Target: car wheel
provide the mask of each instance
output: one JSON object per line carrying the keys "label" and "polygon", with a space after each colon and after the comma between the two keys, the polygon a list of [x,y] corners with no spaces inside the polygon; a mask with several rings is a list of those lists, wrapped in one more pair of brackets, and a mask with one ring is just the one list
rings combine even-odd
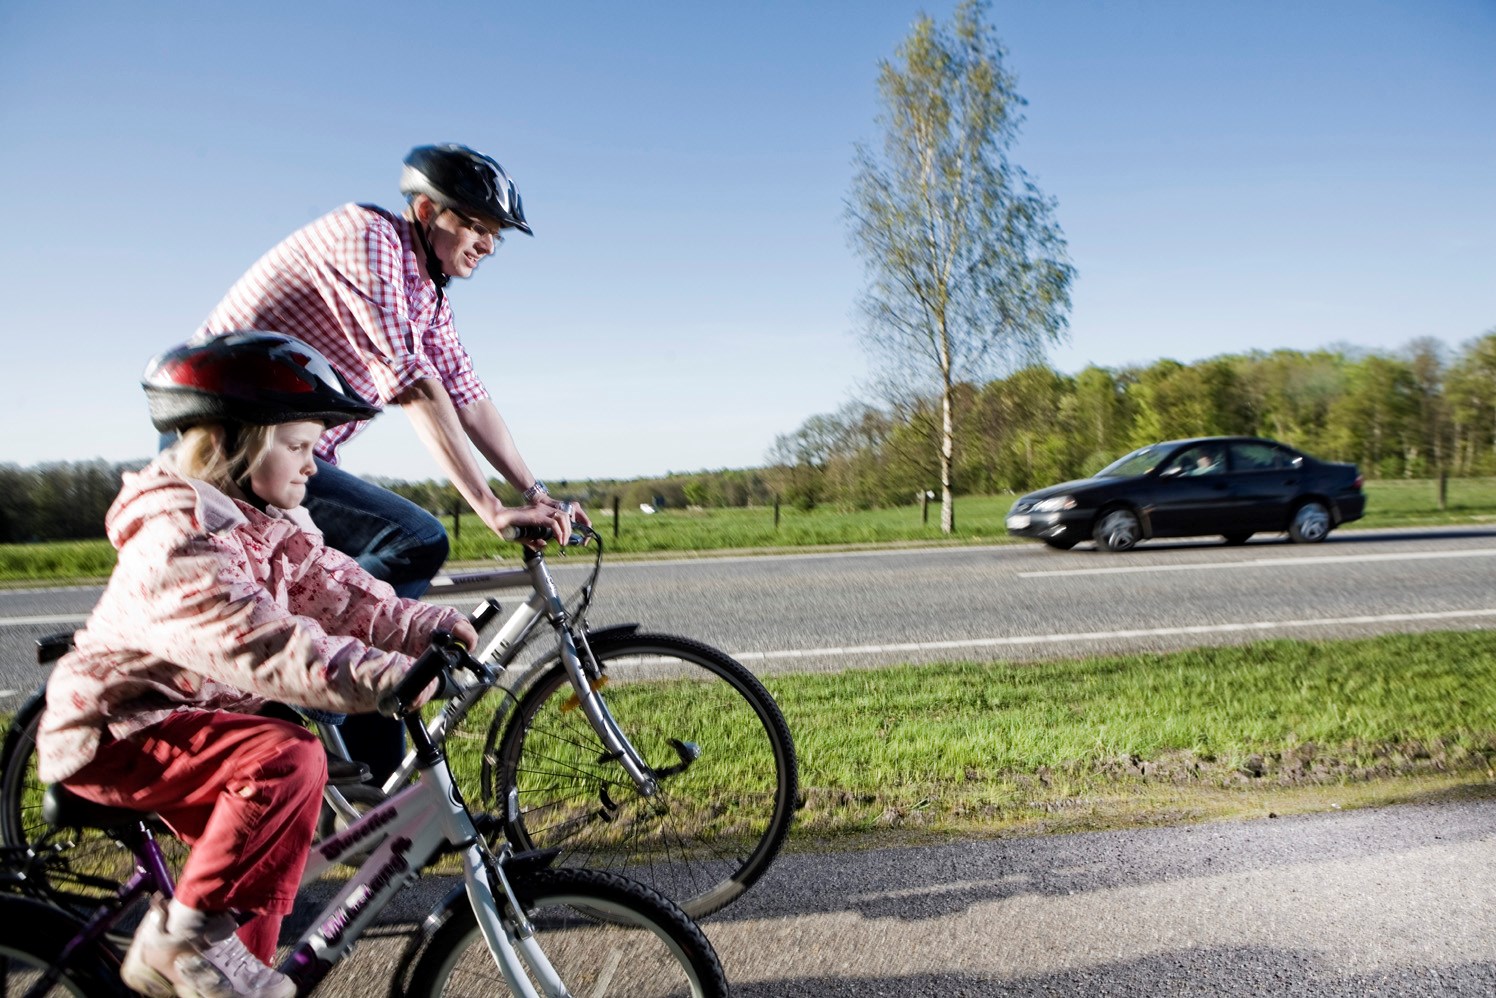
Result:
{"label": "car wheel", "polygon": [[1049,547],[1058,550],[1067,551],[1073,548],[1077,542],[1075,539],[1063,538],[1043,538],[1043,543]]}
{"label": "car wheel", "polygon": [[1252,536],[1252,532],[1232,532],[1223,535],[1227,545],[1238,546],[1246,543],[1248,539]]}
{"label": "car wheel", "polygon": [[1315,543],[1323,541],[1330,531],[1331,523],[1329,511],[1323,503],[1311,500],[1304,503],[1295,510],[1288,531],[1291,541],[1298,543]]}
{"label": "car wheel", "polygon": [[1141,540],[1141,526],[1137,515],[1129,509],[1114,509],[1103,513],[1096,523],[1093,536],[1098,549],[1110,552],[1123,552],[1131,549]]}

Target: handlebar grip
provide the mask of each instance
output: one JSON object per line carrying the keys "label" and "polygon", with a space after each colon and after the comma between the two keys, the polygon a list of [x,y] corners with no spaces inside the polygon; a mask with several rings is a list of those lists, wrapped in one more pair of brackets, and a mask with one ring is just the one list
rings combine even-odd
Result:
{"label": "handlebar grip", "polygon": [[504,528],[499,534],[504,540],[513,541],[538,540],[551,540],[554,536],[554,532],[550,527],[542,525],[518,525]]}
{"label": "handlebar grip", "polygon": [[451,664],[449,656],[460,649],[460,645],[446,631],[436,631],[432,633],[430,646],[415,662],[392,691],[380,697],[377,704],[377,710],[382,716],[397,717],[406,714],[415,700],[425,688],[441,675]]}
{"label": "handlebar grip", "polygon": [[[555,535],[550,527],[524,525],[503,528],[500,535],[503,539],[513,541],[540,540],[553,540]],[[585,546],[594,533],[580,523],[574,523],[572,532],[566,546]]]}

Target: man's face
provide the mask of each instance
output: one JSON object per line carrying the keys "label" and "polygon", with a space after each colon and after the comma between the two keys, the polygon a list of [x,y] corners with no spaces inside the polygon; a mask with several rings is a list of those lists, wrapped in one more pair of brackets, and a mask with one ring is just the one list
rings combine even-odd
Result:
{"label": "man's face", "polygon": [[433,250],[442,264],[444,272],[450,277],[463,278],[470,277],[484,257],[494,252],[503,240],[499,224],[492,220],[469,216],[453,208],[440,209],[433,218],[428,231]]}

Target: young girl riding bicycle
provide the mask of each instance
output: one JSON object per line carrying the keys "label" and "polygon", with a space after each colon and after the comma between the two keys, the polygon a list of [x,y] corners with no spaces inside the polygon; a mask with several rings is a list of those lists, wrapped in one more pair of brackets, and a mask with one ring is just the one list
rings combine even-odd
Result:
{"label": "young girl riding bicycle", "polygon": [[155,812],[192,848],[169,903],[159,898],[135,934],[120,974],[128,986],[154,998],[288,998],[296,992],[292,981],[270,968],[281,920],[290,911],[318,818],[327,762],[319,741],[302,726],[256,714],[269,700],[340,712],[370,712],[441,629],[472,645],[477,637],[460,612],[399,597],[348,557],[324,545],[301,506],[318,436],[327,428],[374,413],[319,353],[297,340],[275,333],[241,332],[170,350],[150,363],[144,383],[157,429],[181,432],[181,439],[141,472],[129,475],[105,522],[119,561],[73,650],[53,669],[38,737],[38,775],[98,803]]}

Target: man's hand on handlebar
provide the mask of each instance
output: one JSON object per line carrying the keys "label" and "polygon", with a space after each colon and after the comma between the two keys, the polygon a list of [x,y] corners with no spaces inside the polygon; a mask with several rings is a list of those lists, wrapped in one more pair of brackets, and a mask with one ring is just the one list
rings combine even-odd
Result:
{"label": "man's hand on handlebar", "polygon": [[[583,509],[580,502],[573,500],[560,500],[542,492],[535,496],[531,504],[537,506],[549,506],[569,513],[571,521],[590,527],[593,523]],[[565,543],[564,538],[561,543]]]}
{"label": "man's hand on handlebar", "polygon": [[[545,536],[536,538],[535,533],[548,531],[563,547],[571,538],[573,517],[580,523],[590,525],[590,521],[581,512],[578,504],[551,500],[542,495],[537,502],[523,507],[507,507],[500,511],[493,526],[498,533],[507,539],[517,539],[532,550],[541,551],[547,545]],[[519,539],[512,535],[517,527],[521,533]]]}

